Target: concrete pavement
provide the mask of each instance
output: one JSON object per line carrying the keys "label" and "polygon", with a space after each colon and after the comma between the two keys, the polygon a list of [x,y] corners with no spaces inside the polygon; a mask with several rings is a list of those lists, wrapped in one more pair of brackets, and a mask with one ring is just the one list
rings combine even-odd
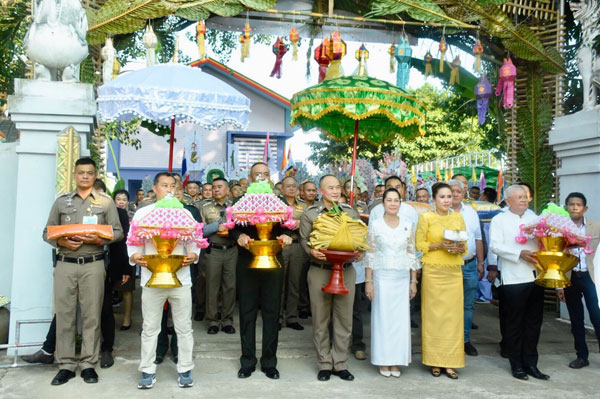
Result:
{"label": "concrete pavement", "polygon": [[[186,390],[177,387],[175,365],[168,355],[164,363],[158,366],[157,383],[151,391],[137,390],[141,319],[138,298],[135,311],[132,329],[124,332],[117,331],[115,350],[115,365],[108,369],[97,369],[100,379],[99,384],[86,384],[79,376],[64,385],[56,387],[50,385],[51,380],[58,370],[56,366],[37,366],[0,370],[0,399],[23,398],[173,398],[203,397],[216,398],[274,398],[278,399],[336,397],[376,398],[389,397],[432,398],[561,398],[600,398],[600,358],[597,341],[588,333],[588,343],[591,351],[590,366],[579,370],[568,369],[568,363],[575,358],[569,324],[555,320],[555,312],[546,312],[539,349],[540,353],[539,369],[551,376],[550,381],[520,381],[512,378],[507,360],[500,357],[498,351],[499,336],[496,306],[476,304],[475,320],[480,328],[472,332],[472,341],[479,351],[479,357],[466,357],[466,368],[458,370],[460,377],[456,382],[444,376],[435,379],[420,362],[420,329],[413,329],[413,361],[410,367],[402,367],[402,378],[385,378],[379,375],[376,367],[365,361],[350,359],[349,369],[357,378],[352,382],[345,382],[334,376],[328,383],[316,380],[317,368],[309,320],[301,320],[306,330],[296,331],[284,327],[280,334],[278,357],[281,380],[270,380],[258,370],[249,379],[237,379],[240,351],[239,334],[229,335],[220,332],[216,335],[207,335],[205,322],[194,322],[195,346],[194,350],[195,368],[193,374],[195,386]],[[369,347],[369,315],[365,314],[365,341]],[[11,362],[3,355],[0,359],[3,365]],[[116,308],[117,327],[122,316]],[[261,332],[260,327],[256,333],[260,340]]]}

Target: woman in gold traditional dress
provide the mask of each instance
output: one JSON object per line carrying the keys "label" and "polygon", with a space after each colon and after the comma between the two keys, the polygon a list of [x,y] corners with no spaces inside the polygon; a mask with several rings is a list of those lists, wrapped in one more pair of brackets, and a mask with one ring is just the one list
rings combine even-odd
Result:
{"label": "woman in gold traditional dress", "polygon": [[462,256],[465,251],[465,245],[444,239],[444,230],[466,231],[463,216],[451,210],[452,192],[446,183],[436,183],[432,188],[435,210],[422,214],[419,218],[416,234],[416,249],[423,253],[422,260],[422,363],[431,367],[431,372],[434,377],[441,376],[441,368],[445,368],[448,378],[457,379],[458,375],[454,369],[464,367],[463,279],[461,266],[464,264]]}

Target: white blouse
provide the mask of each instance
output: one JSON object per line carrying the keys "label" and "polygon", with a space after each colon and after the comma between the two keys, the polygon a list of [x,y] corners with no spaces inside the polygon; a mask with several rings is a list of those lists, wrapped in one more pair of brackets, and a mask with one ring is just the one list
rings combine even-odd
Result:
{"label": "white blouse", "polygon": [[417,260],[415,245],[415,236],[411,222],[400,218],[398,226],[394,228],[389,227],[385,222],[384,217],[373,221],[370,225],[367,240],[370,248],[367,252],[363,261],[363,266],[374,270],[381,269],[408,270],[417,270],[421,268],[420,264]]}

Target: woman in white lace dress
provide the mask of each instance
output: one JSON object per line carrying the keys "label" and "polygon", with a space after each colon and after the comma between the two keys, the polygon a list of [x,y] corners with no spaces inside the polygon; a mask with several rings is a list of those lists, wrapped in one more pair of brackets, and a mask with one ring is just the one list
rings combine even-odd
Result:
{"label": "woman in white lace dress", "polygon": [[409,300],[417,293],[417,271],[420,267],[416,257],[415,240],[412,223],[398,217],[401,201],[399,192],[392,188],[385,191],[383,197],[384,217],[371,223],[368,235],[368,242],[370,249],[366,254],[364,261],[366,276],[365,293],[372,302],[371,325],[371,363],[379,366],[380,375],[400,377],[400,366],[407,366],[411,361],[411,340]]}

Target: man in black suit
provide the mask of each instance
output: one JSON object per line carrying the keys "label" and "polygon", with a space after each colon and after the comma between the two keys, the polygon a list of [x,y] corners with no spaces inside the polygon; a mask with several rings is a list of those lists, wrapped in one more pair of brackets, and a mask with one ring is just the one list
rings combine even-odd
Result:
{"label": "man in black suit", "polygon": [[[241,347],[242,345],[241,367],[238,373],[238,378],[248,378],[255,370],[257,362],[256,353],[256,323],[259,307],[261,311],[263,322],[262,353],[260,361],[262,370],[269,379],[279,379],[279,373],[276,367],[277,361],[276,354],[278,342],[279,318],[283,278],[283,268],[264,270],[248,268],[253,256],[248,250],[250,242],[258,238],[258,234],[255,226],[251,225],[243,226],[237,225],[234,229],[230,231],[230,238],[240,246],[237,265],[237,288],[239,303]],[[249,178],[251,182],[269,180],[270,174],[268,166],[264,163],[258,162],[251,167]],[[271,237],[276,237],[284,246],[292,243],[292,239],[278,223],[273,229]],[[277,255],[279,262],[284,263],[280,251]]]}

